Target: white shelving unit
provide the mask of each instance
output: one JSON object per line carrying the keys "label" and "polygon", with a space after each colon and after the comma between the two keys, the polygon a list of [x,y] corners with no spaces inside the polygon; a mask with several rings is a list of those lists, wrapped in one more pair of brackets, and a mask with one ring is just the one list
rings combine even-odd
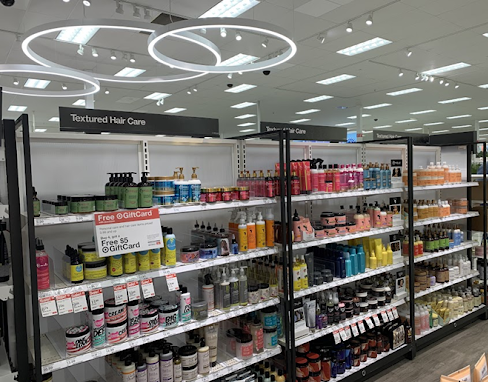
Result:
{"label": "white shelving unit", "polygon": [[415,298],[418,298],[434,292],[445,288],[459,283],[478,276],[479,272],[478,271],[474,271],[468,275],[460,277],[446,283],[436,283],[436,285],[428,288],[424,291],[419,292],[415,294]]}
{"label": "white shelving unit", "polygon": [[465,219],[471,218],[479,216],[479,213],[475,211],[468,211],[467,214],[452,214],[448,216],[441,218],[432,218],[419,220],[416,222],[414,222],[414,227],[421,227],[427,225],[447,222]]}
{"label": "white shelving unit", "polygon": [[477,246],[477,242],[473,241],[467,241],[456,247],[446,250],[433,253],[427,253],[415,258],[414,263],[416,263],[435,258],[440,257],[472,248],[476,246]]}

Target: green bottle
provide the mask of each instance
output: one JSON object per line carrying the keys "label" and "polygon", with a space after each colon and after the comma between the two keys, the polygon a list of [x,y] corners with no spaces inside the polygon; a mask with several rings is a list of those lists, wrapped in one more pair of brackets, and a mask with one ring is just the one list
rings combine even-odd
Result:
{"label": "green bottle", "polygon": [[138,185],[138,207],[143,208],[147,208],[152,207],[152,195],[153,193],[152,186],[149,182],[148,184],[147,178],[148,172],[142,172],[141,181]]}
{"label": "green bottle", "polygon": [[113,195],[112,190],[115,178],[114,175],[116,173],[106,173],[110,175],[109,180],[110,181],[105,184],[105,195],[108,196]]}
{"label": "green bottle", "polygon": [[117,183],[117,192],[119,203],[119,208],[125,208],[125,204],[124,193],[125,187],[127,180],[127,174],[125,173],[120,173],[118,185]]}
{"label": "green bottle", "polygon": [[123,191],[124,199],[124,208],[129,209],[134,209],[138,208],[138,186],[133,180],[132,174],[136,174],[133,171],[128,173],[127,181],[125,184]]}

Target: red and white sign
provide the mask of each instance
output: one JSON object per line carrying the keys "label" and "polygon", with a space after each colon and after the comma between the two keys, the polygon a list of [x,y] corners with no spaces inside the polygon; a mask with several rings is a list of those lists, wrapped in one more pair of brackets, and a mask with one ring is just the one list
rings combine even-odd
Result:
{"label": "red and white sign", "polygon": [[155,292],[154,288],[153,281],[152,279],[145,279],[141,281],[141,284],[144,298],[146,299],[155,296]]}
{"label": "red and white sign", "polygon": [[47,317],[55,315],[59,314],[58,313],[56,303],[54,297],[47,297],[39,299],[39,301],[41,309],[41,313],[42,317]]}
{"label": "red and white sign", "polygon": [[103,292],[101,288],[97,288],[99,289],[94,289],[89,291],[90,306],[92,310],[101,309],[105,308],[104,307]]}
{"label": "red and white sign", "polygon": [[85,292],[77,292],[72,294],[72,299],[73,309],[74,313],[78,313],[80,312],[87,311],[88,309],[86,297]]}
{"label": "red and white sign", "polygon": [[57,306],[59,315],[65,315],[63,314],[73,313],[73,307],[72,303],[71,296],[70,294],[63,294],[65,295],[60,295],[56,297]]}
{"label": "red and white sign", "polygon": [[98,253],[100,257],[107,257],[131,252],[142,251],[163,247],[163,241],[160,223],[159,210],[156,208],[143,209],[101,213],[94,213],[95,234]]}

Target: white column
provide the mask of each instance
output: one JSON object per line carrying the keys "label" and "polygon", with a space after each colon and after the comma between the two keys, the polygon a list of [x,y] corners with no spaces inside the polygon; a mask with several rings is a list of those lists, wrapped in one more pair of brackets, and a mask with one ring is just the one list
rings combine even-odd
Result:
{"label": "white column", "polygon": [[356,121],[357,121],[356,125],[357,129],[356,128],[357,134],[357,140],[358,142],[362,142],[364,140],[363,137],[363,120],[362,116],[363,112],[363,108],[361,107],[359,107],[357,116]]}
{"label": "white column", "polygon": [[478,141],[479,137],[479,131],[480,125],[479,120],[475,120],[474,125],[474,130],[476,133],[476,138]]}
{"label": "white column", "polygon": [[256,106],[256,118],[257,128],[257,132],[261,132],[260,128],[261,120],[261,116],[260,101],[257,101]]}

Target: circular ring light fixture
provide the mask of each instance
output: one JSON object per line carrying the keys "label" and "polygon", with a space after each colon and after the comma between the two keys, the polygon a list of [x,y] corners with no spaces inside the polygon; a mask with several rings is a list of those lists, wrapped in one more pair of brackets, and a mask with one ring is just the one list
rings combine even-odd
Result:
{"label": "circular ring light fixture", "polygon": [[18,73],[41,74],[49,75],[78,80],[86,84],[85,88],[79,90],[57,91],[34,90],[19,88],[3,88],[4,93],[24,96],[45,97],[81,97],[97,93],[100,89],[100,85],[99,81],[84,73],[73,69],[55,68],[48,68],[43,66],[33,65],[27,65],[8,64],[4,65],[0,65],[0,74],[5,73]]}
{"label": "circular ring light fixture", "polygon": [[[71,68],[58,64],[47,59],[34,52],[30,45],[33,40],[51,33],[58,32],[64,29],[72,28],[91,27],[103,29],[122,30],[153,33],[156,28],[150,23],[139,21],[108,19],[83,19],[81,20],[70,20],[54,22],[41,25],[31,29],[25,33],[22,48],[23,52],[33,61],[43,66],[71,70]],[[157,83],[183,81],[200,77],[208,73],[200,72],[198,74],[188,73],[173,75],[153,77],[120,77],[95,73],[91,73],[91,76],[101,81],[125,83]],[[221,60],[221,54],[219,48],[209,40],[194,33],[189,32],[173,36],[196,44],[210,51],[215,56],[216,65],[220,64]]]}
{"label": "circular ring light fixture", "polygon": [[[160,27],[148,37],[148,49],[151,56],[156,60],[168,66],[188,71],[202,73],[227,73],[248,72],[261,70],[276,66],[289,60],[296,54],[297,47],[288,34],[283,28],[264,22],[255,20],[236,18],[204,18],[181,21]],[[190,31],[213,28],[217,29],[224,28],[248,31],[252,33],[257,33],[276,38],[287,43],[290,47],[276,57],[258,62],[244,65],[226,66],[214,66],[189,63],[171,58],[163,54],[156,49],[156,44],[167,37],[180,37],[186,33],[193,33]]]}

